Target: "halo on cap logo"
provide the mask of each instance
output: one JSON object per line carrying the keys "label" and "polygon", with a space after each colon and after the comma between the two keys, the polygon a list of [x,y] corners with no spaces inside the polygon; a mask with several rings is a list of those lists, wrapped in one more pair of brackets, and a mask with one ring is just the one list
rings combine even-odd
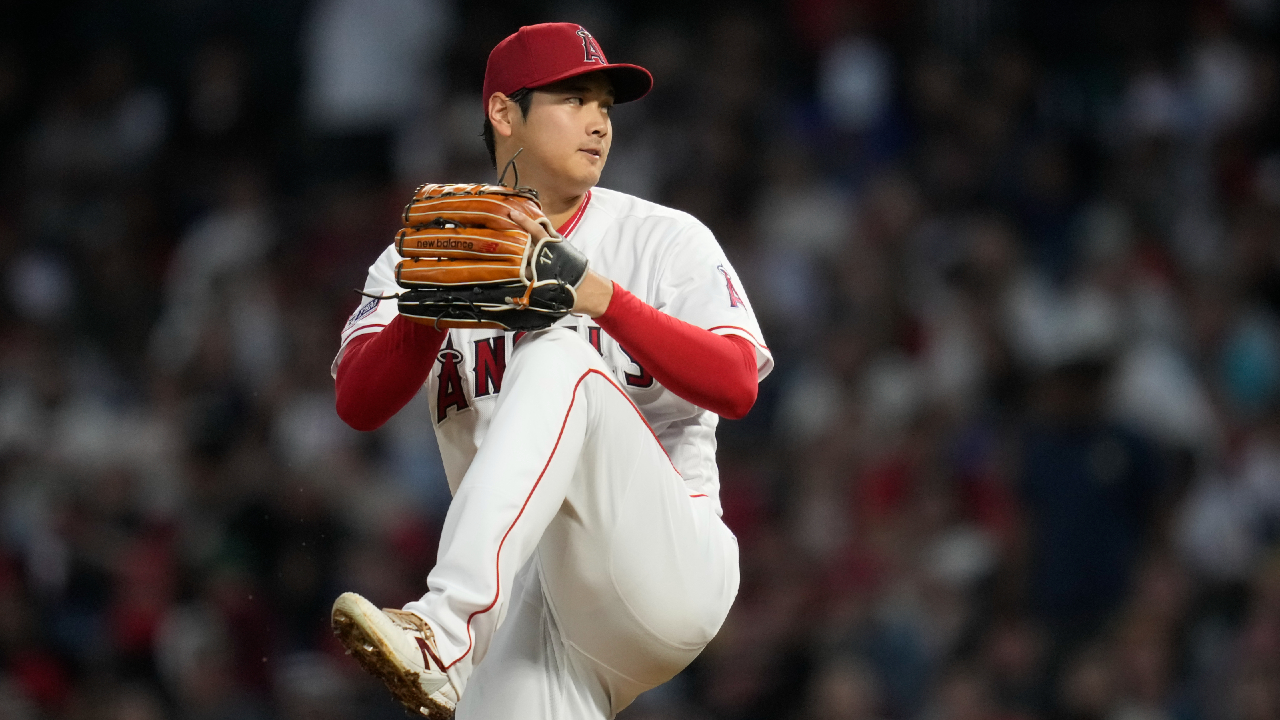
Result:
{"label": "halo on cap logo", "polygon": [[584,62],[597,62],[601,64],[606,64],[605,58],[596,41],[586,29],[580,26],[576,34],[582,38],[584,49]]}

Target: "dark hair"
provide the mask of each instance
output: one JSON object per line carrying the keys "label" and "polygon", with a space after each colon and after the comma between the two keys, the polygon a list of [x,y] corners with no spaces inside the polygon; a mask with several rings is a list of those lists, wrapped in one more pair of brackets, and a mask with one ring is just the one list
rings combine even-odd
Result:
{"label": "dark hair", "polygon": [[[493,126],[487,116],[487,107],[483,127],[482,136],[492,164],[495,169],[497,168],[496,159],[496,150]],[[532,91],[528,88],[520,88],[507,97],[517,103],[521,111],[522,117],[527,117],[532,103]]]}

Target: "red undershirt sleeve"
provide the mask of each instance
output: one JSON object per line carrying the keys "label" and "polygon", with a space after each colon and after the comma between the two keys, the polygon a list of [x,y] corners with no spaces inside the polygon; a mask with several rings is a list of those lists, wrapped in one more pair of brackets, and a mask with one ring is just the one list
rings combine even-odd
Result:
{"label": "red undershirt sleeve", "polygon": [[338,366],[336,378],[336,410],[341,419],[356,430],[369,431],[381,426],[407,404],[419,390],[428,377],[446,332],[396,316],[381,332],[356,336],[348,342]]}
{"label": "red undershirt sleeve", "polygon": [[614,283],[613,295],[605,313],[596,319],[601,328],[626,349],[627,353],[665,387],[683,399],[724,417],[735,419],[745,416],[757,398],[758,382],[755,347],[747,339],[734,335],[720,335],[663,313]]}

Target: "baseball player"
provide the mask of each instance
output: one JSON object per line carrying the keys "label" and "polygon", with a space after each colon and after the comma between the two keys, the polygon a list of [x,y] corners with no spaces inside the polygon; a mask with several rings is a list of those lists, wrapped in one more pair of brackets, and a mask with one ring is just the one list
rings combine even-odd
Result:
{"label": "baseball player", "polygon": [[[381,610],[353,592],[338,597],[333,612],[334,629],[355,658],[411,710],[433,718],[610,719],[643,692],[670,679],[694,659],[720,628],[739,587],[737,541],[720,519],[715,431],[719,416],[742,417],[774,364],[737,276],[709,229],[685,213],[596,186],[612,145],[611,106],[645,96],[653,78],[637,65],[609,64],[595,38],[575,23],[526,26],[500,43],[489,56],[483,90],[486,141],[498,169],[518,154],[518,184],[536,189],[550,227],[586,258],[588,270],[575,289],[572,311],[545,329],[515,333],[498,329],[442,328],[409,319],[389,297],[405,291],[395,280],[401,255],[393,244],[371,265],[364,291],[371,296],[349,319],[334,366],[338,414],[356,429],[374,430],[425,387],[453,500],[444,523],[437,564],[428,576],[428,593],[400,610]],[[512,209],[508,215],[537,241],[554,235],[538,219]]]}

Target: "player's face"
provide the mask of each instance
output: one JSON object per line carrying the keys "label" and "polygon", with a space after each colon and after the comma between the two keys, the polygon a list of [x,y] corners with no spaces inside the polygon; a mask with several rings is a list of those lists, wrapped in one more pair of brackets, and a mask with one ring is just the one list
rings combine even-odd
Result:
{"label": "player's face", "polygon": [[611,146],[612,132],[610,113],[613,103],[613,93],[611,85],[603,73],[591,73],[538,89],[533,94],[529,113],[523,122],[513,122],[513,138],[516,147],[525,147],[518,161],[522,174],[529,173],[530,185],[570,194],[579,194],[598,183]]}

